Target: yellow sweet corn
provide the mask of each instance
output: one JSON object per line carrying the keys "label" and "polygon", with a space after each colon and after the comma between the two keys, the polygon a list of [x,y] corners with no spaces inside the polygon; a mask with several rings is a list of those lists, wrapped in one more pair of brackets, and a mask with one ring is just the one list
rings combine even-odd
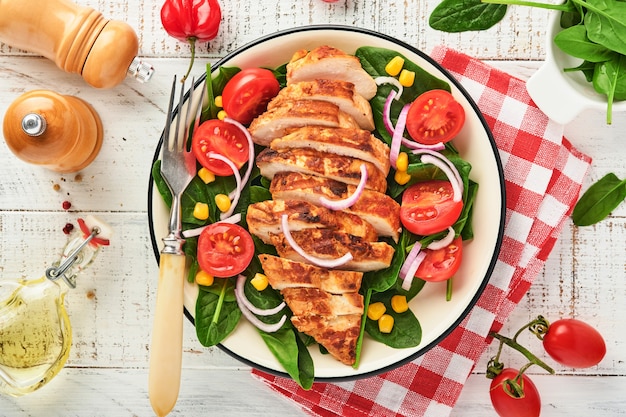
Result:
{"label": "yellow sweet corn", "polygon": [[395,180],[398,184],[403,185],[407,184],[410,181],[411,177],[406,171],[401,171],[399,170],[395,172],[394,177]]}
{"label": "yellow sweet corn", "polygon": [[206,286],[210,286],[213,284],[214,280],[214,276],[203,270],[198,270],[198,271],[195,276],[195,280],[198,285]]}
{"label": "yellow sweet corn", "polygon": [[397,313],[402,313],[407,311],[409,307],[407,301],[406,296],[404,295],[394,295],[391,299],[391,306],[393,310]]}
{"label": "yellow sweet corn", "polygon": [[226,112],[224,110],[220,110],[217,115],[217,118],[220,120],[224,120],[227,116]]}
{"label": "yellow sweet corn", "polygon": [[223,107],[223,100],[221,95],[215,97],[214,102],[215,106],[220,107],[220,108]]}
{"label": "yellow sweet corn", "polygon": [[214,181],[215,181],[215,177],[214,173],[203,167],[199,170],[198,170],[197,174],[200,178],[205,184],[208,184]]}
{"label": "yellow sweet corn", "polygon": [[228,196],[224,194],[219,194],[215,196],[215,202],[218,208],[221,212],[226,212],[230,209],[231,205],[231,202]]}
{"label": "yellow sweet corn", "polygon": [[394,77],[400,73],[404,64],[404,60],[403,58],[399,56],[395,56],[393,59],[388,62],[385,68],[385,70],[389,75],[394,76]]}
{"label": "yellow sweet corn", "polygon": [[405,87],[410,87],[414,84],[415,78],[415,72],[404,69],[403,69],[400,74],[399,78],[398,79],[401,85]]}
{"label": "yellow sweet corn", "polygon": [[385,313],[386,309],[385,305],[381,302],[377,302],[370,304],[368,307],[367,316],[372,320],[378,320]]}
{"label": "yellow sweet corn", "polygon": [[260,273],[256,273],[254,277],[252,278],[250,282],[258,291],[262,291],[266,289],[269,283],[266,275]]}
{"label": "yellow sweet corn", "polygon": [[396,163],[396,168],[398,171],[402,171],[406,172],[408,169],[408,154],[405,152],[400,152],[397,158]]}
{"label": "yellow sweet corn", "polygon": [[200,220],[206,220],[209,216],[209,209],[208,204],[200,202],[197,202],[194,207],[193,214],[194,217]]}
{"label": "yellow sweet corn", "polygon": [[384,314],[379,318],[378,322],[379,330],[382,333],[389,333],[392,331],[394,323],[394,319],[391,315],[385,314]]}

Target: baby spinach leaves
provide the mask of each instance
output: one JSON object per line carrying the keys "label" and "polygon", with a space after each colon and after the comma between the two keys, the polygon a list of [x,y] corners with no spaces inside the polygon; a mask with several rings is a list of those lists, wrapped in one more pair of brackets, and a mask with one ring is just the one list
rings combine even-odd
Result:
{"label": "baby spinach leaves", "polygon": [[560,25],[564,29],[555,36],[554,42],[566,54],[584,60],[583,64],[574,68],[565,68],[566,72],[581,71],[587,80],[591,82],[596,92],[607,97],[607,125],[612,123],[612,105],[614,101],[626,100],[626,3],[622,0],[567,0],[561,4],[553,4],[521,0],[443,0],[431,14],[429,23],[432,28],[447,32],[475,31],[488,29],[500,21],[505,15],[507,5],[527,6],[561,11]]}
{"label": "baby spinach leaves", "polygon": [[584,193],[575,206],[572,214],[572,218],[575,224],[579,226],[585,226],[594,224],[602,220],[607,216],[626,199],[626,179],[620,180],[614,173],[609,173],[595,183]]}

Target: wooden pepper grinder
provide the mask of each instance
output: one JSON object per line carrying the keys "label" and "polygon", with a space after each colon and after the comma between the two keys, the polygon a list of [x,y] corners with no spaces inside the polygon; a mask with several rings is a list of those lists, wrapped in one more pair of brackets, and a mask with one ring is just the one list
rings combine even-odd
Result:
{"label": "wooden pepper grinder", "polygon": [[0,0],[0,41],[14,47],[39,54],[55,62],[58,67],[68,72],[80,74],[91,85],[98,88],[109,88],[120,84],[128,74],[141,82],[147,81],[153,73],[153,67],[137,58],[138,48],[138,39],[133,29],[124,22],[112,21],[104,18],[101,13],[89,7],[80,6],[66,0]]}
{"label": "wooden pepper grinder", "polygon": [[11,151],[21,160],[59,172],[77,172],[91,163],[100,151],[103,139],[103,129],[101,121],[95,110],[83,100],[73,96],[64,96],[48,90],[33,90],[17,98],[8,108],[4,118],[3,129],[4,138]]}

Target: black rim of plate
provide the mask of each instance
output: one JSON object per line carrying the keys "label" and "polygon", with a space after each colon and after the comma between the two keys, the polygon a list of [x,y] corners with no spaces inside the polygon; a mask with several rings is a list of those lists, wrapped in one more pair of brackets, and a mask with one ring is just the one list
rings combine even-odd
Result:
{"label": "black rim of plate", "polygon": [[[340,25],[310,25],[283,30],[260,37],[228,54],[212,66],[212,71],[220,67],[236,56],[257,45],[273,39],[289,35],[294,33],[330,30],[360,33],[392,42],[418,55],[441,71],[447,77],[449,82],[455,85],[467,100],[477,115],[489,139],[498,170],[501,192],[501,204],[499,228],[495,248],[486,273],[476,293],[466,308],[452,324],[436,339],[413,354],[393,364],[372,371],[354,375],[335,377],[315,377],[315,382],[333,382],[350,381],[374,376],[390,371],[416,359],[438,344],[452,332],[470,312],[485,289],[495,267],[503,239],[506,205],[503,168],[497,147],[491,131],[479,108],[467,91],[450,73],[437,62],[425,53],[410,45],[393,37],[369,29]],[[148,218],[150,237],[155,257],[158,265],[160,258],[160,250],[153,226],[153,212],[152,195],[154,191],[154,181],[150,170],[148,189]],[[291,378],[287,373],[266,367],[258,364],[233,352],[221,344],[217,344],[219,348],[232,357],[251,367],[276,376]],[[163,133],[158,143],[152,162],[152,166],[159,158],[163,139]],[[195,327],[195,320],[185,306],[184,314]],[[196,82],[196,86],[204,82],[207,74],[203,74]],[[185,100],[189,99],[189,90],[185,95]],[[177,109],[174,109],[172,117],[176,115]]]}

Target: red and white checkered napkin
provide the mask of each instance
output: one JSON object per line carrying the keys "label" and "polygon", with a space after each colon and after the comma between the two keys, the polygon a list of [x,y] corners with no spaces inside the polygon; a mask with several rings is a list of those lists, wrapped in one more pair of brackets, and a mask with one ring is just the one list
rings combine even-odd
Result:
{"label": "red and white checkered napkin", "polygon": [[253,374],[277,392],[298,403],[306,412],[316,416],[447,416],[458,399],[465,381],[488,345],[487,336],[490,330],[499,330],[509,314],[521,299],[539,273],[579,195],[581,184],[591,162],[590,158],[576,150],[563,136],[563,126],[550,121],[531,101],[524,82],[472,58],[444,47],[438,47],[430,55],[456,77],[476,102],[494,135],[503,165],[506,190],[506,224],[501,252],[489,283],[476,305],[460,325],[441,343],[416,360],[392,371],[362,380],[336,383],[317,383],[308,391],[299,388],[293,381],[254,370]]}

